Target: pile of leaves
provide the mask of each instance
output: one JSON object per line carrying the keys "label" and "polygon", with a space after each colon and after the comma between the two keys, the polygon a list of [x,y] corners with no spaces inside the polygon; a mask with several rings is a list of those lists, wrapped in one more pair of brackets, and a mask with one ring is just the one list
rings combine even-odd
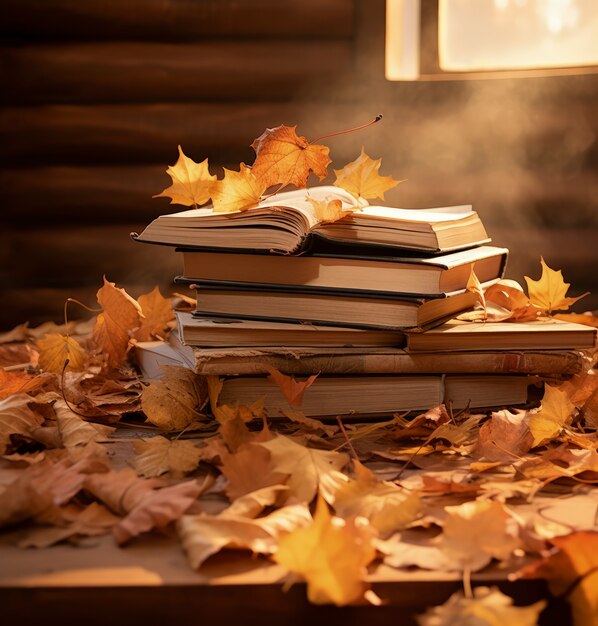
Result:
{"label": "pile of leaves", "polygon": [[[117,545],[143,540],[148,533],[176,534],[194,570],[221,551],[250,552],[277,563],[288,572],[287,581],[305,580],[310,602],[341,604],[385,601],[372,591],[370,580],[386,568],[456,572],[464,577],[464,590],[418,618],[421,624],[496,623],[535,624],[547,601],[519,608],[497,588],[471,587],[471,573],[498,567],[521,569],[520,576],[547,578],[554,594],[571,601],[576,626],[596,624],[598,601],[598,534],[595,530],[598,493],[592,486],[598,479],[598,377],[593,369],[596,354],[586,353],[584,370],[568,382],[548,384],[540,407],[532,410],[502,410],[483,415],[439,405],[413,418],[398,414],[379,423],[355,424],[340,418],[328,424],[301,413],[302,397],[318,375],[299,381],[272,369],[269,377],[281,389],[292,408],[283,416],[267,416],[262,404],[229,406],[219,403],[222,381],[171,365],[157,382],[142,383],[134,366],[134,344],[139,341],[166,340],[173,323],[173,306],[192,306],[184,297],[163,298],[157,289],[136,300],[105,279],[97,298],[102,311],[89,321],[31,329],[23,324],[0,337],[0,523],[23,548],[43,548],[65,540],[75,545],[111,532]],[[508,280],[480,294],[478,316],[514,321],[547,315],[572,303],[561,275],[544,265],[541,280],[529,282],[529,296]],[[575,319],[595,326],[598,319],[586,314]],[[122,463],[123,445],[129,466]]]}

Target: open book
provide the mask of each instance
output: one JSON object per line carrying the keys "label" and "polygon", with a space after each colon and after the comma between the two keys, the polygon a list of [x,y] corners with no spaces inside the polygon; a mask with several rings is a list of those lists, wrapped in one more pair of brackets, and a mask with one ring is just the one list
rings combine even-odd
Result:
{"label": "open book", "polygon": [[[477,214],[469,205],[430,209],[402,209],[378,206],[359,207],[356,199],[347,192],[335,186],[323,186],[277,194],[260,203],[258,207],[241,212],[215,213],[210,206],[157,217],[140,235],[132,234],[139,241],[190,248],[251,250],[260,252],[298,253],[308,249],[314,235],[330,242],[386,246],[435,252],[457,250],[489,242],[488,236]],[[321,223],[308,197],[317,200],[340,200],[345,208],[359,209],[334,223]]]}

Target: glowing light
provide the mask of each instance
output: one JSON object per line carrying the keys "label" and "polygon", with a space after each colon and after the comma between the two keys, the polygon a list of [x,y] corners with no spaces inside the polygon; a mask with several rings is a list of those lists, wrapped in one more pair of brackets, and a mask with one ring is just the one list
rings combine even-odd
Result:
{"label": "glowing light", "polygon": [[419,75],[420,19],[420,0],[387,0],[386,9],[386,79],[391,80],[417,80]]}

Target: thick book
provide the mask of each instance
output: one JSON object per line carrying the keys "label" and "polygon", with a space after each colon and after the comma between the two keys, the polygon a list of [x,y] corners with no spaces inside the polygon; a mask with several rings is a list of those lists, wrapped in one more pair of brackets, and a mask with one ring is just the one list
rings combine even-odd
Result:
{"label": "thick book", "polygon": [[[301,411],[307,415],[320,417],[353,414],[374,414],[425,410],[442,403],[451,403],[454,408],[477,408],[525,405],[530,399],[528,388],[535,379],[524,376],[484,375],[411,376],[407,375],[372,376],[320,376],[304,393]],[[243,404],[249,405],[263,398],[265,410],[271,418],[282,415],[285,411],[294,410],[287,402],[278,387],[266,377],[237,377],[225,379],[219,399],[220,404],[232,405]]]}
{"label": "thick book", "polygon": [[367,347],[386,346],[401,346],[405,344],[405,334],[399,331],[372,329],[363,329],[309,324],[223,319],[197,317],[185,312],[177,312],[177,329],[183,343],[188,346],[209,347],[244,347],[267,346],[308,347],[330,347],[353,346]]}
{"label": "thick book", "polygon": [[477,301],[477,295],[469,291],[459,291],[436,299],[411,298],[401,295],[367,292],[335,292],[309,289],[295,290],[274,286],[259,287],[242,283],[227,285],[196,282],[196,310],[194,316],[200,318],[208,317],[235,320],[258,320],[270,322],[305,323],[327,326],[341,325],[346,327],[397,330],[410,329],[417,330],[439,323],[473,307]]}
{"label": "thick book", "polygon": [[545,320],[512,323],[506,322],[469,322],[453,319],[442,325],[422,333],[408,333],[407,348],[410,352],[502,350],[575,349],[579,350],[595,348],[597,329],[591,327],[550,318]]}
{"label": "thick book", "polygon": [[473,268],[478,279],[483,283],[503,277],[508,253],[508,249],[489,246],[481,246],[462,251],[434,256],[380,256],[332,255],[324,253],[299,256],[271,256],[183,250],[185,278],[195,282],[230,283],[247,284],[255,286],[279,285],[293,289],[338,290],[401,294],[418,297],[439,297],[465,288]]}
{"label": "thick book", "polygon": [[[457,250],[488,243],[490,240],[478,215],[469,205],[428,209],[405,209],[377,206],[361,207],[351,194],[335,186],[324,186],[301,190],[279,193],[262,202],[256,208],[228,213],[217,213],[210,207],[187,210],[159,217],[149,224],[140,235],[132,234],[138,241],[183,247],[207,249],[234,249],[294,254],[307,250],[316,236],[332,243],[361,244],[427,251],[431,253]],[[319,200],[340,200],[345,209],[357,209],[336,222],[322,224],[308,198]]]}
{"label": "thick book", "polygon": [[547,351],[549,350],[411,353],[399,348],[293,348],[280,347],[262,348],[195,348],[183,345],[176,332],[172,332],[168,341],[140,342],[135,345],[136,358],[144,376],[150,379],[159,378],[162,374],[161,365],[179,365],[187,367],[202,375],[230,376],[235,375],[266,375],[272,367],[287,375],[308,376],[318,372],[324,375],[403,374],[518,374],[535,375],[551,379],[566,379],[581,372],[583,367],[582,353],[574,351]]}

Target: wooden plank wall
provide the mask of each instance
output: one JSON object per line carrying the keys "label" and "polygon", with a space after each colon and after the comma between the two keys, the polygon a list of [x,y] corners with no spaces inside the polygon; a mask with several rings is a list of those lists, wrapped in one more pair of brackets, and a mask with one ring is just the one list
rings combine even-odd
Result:
{"label": "wooden plank wall", "polygon": [[[409,83],[388,83],[383,76],[384,0],[3,0],[0,59],[4,86],[0,111],[1,159],[0,185],[3,191],[0,324],[3,328],[24,320],[60,319],[64,297],[71,295],[91,304],[103,273],[137,294],[157,283],[167,290],[180,262],[170,250],[131,243],[127,235],[169,208],[167,200],[150,198],[169,183],[163,169],[175,160],[178,142],[196,161],[208,156],[215,168],[253,159],[249,144],[267,125],[296,124],[309,137],[361,123],[381,112],[386,116],[382,124],[358,135],[348,135],[329,140],[336,168],[355,156],[363,143],[372,156],[383,156],[383,171],[409,180],[387,196],[389,201],[407,207],[473,202],[480,211],[496,242],[512,248],[511,274],[536,273],[539,254],[561,267],[577,289],[598,289],[597,274],[589,269],[597,261],[594,242],[598,233],[595,168],[598,115],[593,100],[598,81],[594,76],[515,80]],[[598,307],[598,297],[585,306]]]}

